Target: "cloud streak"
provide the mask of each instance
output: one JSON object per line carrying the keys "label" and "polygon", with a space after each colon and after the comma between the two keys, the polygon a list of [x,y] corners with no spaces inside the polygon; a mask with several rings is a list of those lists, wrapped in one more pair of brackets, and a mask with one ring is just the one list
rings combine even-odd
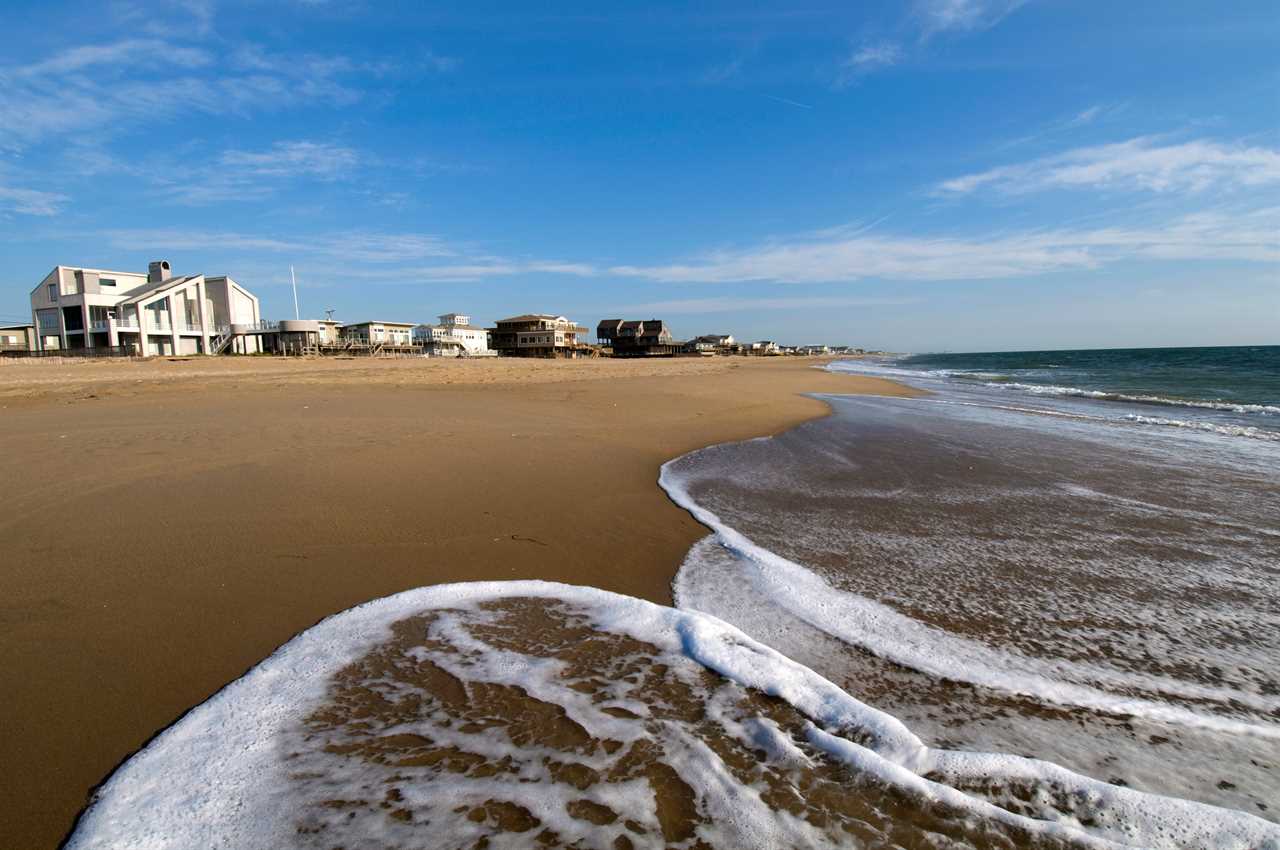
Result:
{"label": "cloud streak", "polygon": [[655,301],[612,308],[612,312],[637,315],[646,314],[696,315],[764,310],[777,311],[802,311],[822,309],[857,307],[869,308],[885,306],[902,306],[920,303],[923,299],[916,297],[888,298],[864,297],[816,296],[812,297],[774,297],[752,298],[722,297]]}
{"label": "cloud streak", "polygon": [[978,237],[920,237],[871,234],[860,228],[843,228],[768,242],[760,247],[712,252],[690,262],[647,266],[616,266],[608,270],[615,275],[672,283],[770,282],[775,283],[835,283],[874,279],[912,281],[946,281],[1002,279],[1094,270],[1126,260],[1225,260],[1264,263],[1280,263],[1280,206],[1238,213],[1205,213],[1187,216],[1156,227],[1120,227],[1077,230],[1048,230]]}
{"label": "cloud streak", "polygon": [[1262,186],[1280,182],[1280,151],[1262,147],[1198,140],[1175,144],[1161,144],[1155,137],[1139,137],[1118,143],[1078,148],[1064,153],[1027,162],[1004,166],[947,180],[936,187],[936,194],[946,196],[968,195],[983,189],[1010,195],[1017,195],[1056,189],[1112,189],[1154,192],[1201,192],[1212,187],[1233,188]]}
{"label": "cloud streak", "polygon": [[246,44],[233,51],[225,64],[214,63],[210,53],[199,47],[168,47],[162,63],[147,60],[155,45],[134,38],[106,44],[72,47],[47,60],[26,65],[0,68],[0,113],[6,117],[0,128],[0,149],[19,151],[51,137],[91,129],[99,137],[161,126],[160,122],[184,115],[245,116],[255,112],[281,110],[317,102],[339,106],[350,105],[364,97],[364,91],[352,83],[358,78],[383,75],[391,69],[385,64],[361,64],[340,56],[298,56],[284,63]]}
{"label": "cloud streak", "polygon": [[853,84],[866,75],[898,64],[903,58],[902,48],[891,41],[872,44],[866,44],[854,50],[841,65],[835,84],[836,88],[843,88]]}
{"label": "cloud streak", "polygon": [[173,229],[145,229],[141,230],[109,230],[101,233],[117,248],[141,251],[195,251],[242,252],[246,254],[276,254],[301,261],[309,258],[322,262],[327,276],[337,279],[358,279],[383,283],[466,282],[528,274],[545,274],[588,278],[600,272],[590,263],[522,257],[512,258],[492,256],[449,243],[438,235],[357,231],[323,234],[302,238],[274,238],[230,231],[208,231]]}
{"label": "cloud streak", "polygon": [[352,148],[332,144],[307,141],[276,142],[269,150],[261,151],[227,150],[220,157],[220,165],[242,174],[258,177],[289,177],[308,176],[329,179],[345,176],[355,169],[359,162],[359,156]]}
{"label": "cloud streak", "polygon": [[0,209],[25,215],[40,216],[53,216],[58,214],[70,199],[64,194],[0,185]]}
{"label": "cloud streak", "polygon": [[926,40],[938,34],[948,32],[972,32],[991,28],[1025,4],[1026,0],[917,0],[913,13],[919,22],[922,40]]}

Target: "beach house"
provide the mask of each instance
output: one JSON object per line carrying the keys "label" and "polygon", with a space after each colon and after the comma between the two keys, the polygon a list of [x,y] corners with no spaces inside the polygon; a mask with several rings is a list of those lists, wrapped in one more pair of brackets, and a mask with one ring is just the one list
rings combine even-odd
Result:
{"label": "beach house", "polygon": [[708,335],[701,335],[684,344],[685,353],[695,353],[703,355],[731,354],[736,341],[731,334],[710,334]]}
{"label": "beach house", "polygon": [[505,356],[540,357],[573,357],[592,356],[597,352],[584,341],[590,330],[563,316],[550,314],[526,314],[496,321],[494,328],[489,331],[492,348]]}
{"label": "beach house", "polygon": [[338,330],[341,340],[362,344],[371,348],[386,349],[409,349],[413,347],[412,335],[414,323],[379,321],[364,321],[340,325]]}
{"label": "beach house", "polygon": [[746,354],[759,356],[774,355],[779,354],[779,348],[776,342],[768,340],[757,341],[740,344],[739,348]]}
{"label": "beach house", "polygon": [[340,333],[341,323],[332,319],[325,319],[321,320],[316,320],[319,341],[322,346],[332,346],[338,344],[341,337]]}
{"label": "beach house", "polygon": [[489,330],[471,324],[470,316],[454,313],[449,313],[438,316],[438,325],[422,324],[413,328],[413,339],[416,344],[422,346],[426,355],[433,356],[492,356],[496,353],[489,346]]}
{"label": "beach house", "polygon": [[24,324],[0,326],[0,354],[19,353],[24,354],[35,350],[35,325]]}
{"label": "beach house", "polygon": [[614,357],[657,356],[674,356],[680,352],[683,343],[675,341],[664,321],[657,319],[637,320],[605,319],[598,323],[596,335],[599,344],[611,349]]}
{"label": "beach house", "polygon": [[212,354],[232,350],[247,354],[262,350],[257,334],[262,330],[258,298],[229,276],[174,275],[167,260],[151,261],[147,274],[58,265],[31,291],[30,300],[38,351],[92,348],[108,348],[139,355],[188,354]]}

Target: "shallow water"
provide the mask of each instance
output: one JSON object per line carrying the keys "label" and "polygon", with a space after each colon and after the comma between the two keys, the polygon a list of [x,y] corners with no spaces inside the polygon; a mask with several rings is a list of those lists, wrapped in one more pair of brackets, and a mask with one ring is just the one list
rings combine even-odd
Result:
{"label": "shallow water", "polygon": [[76,829],[68,847],[685,847],[1171,847],[1188,838],[1195,846],[1271,847],[1280,831],[1259,819],[1101,784],[1049,764],[1011,756],[932,749],[897,721],[719,620],[595,590],[534,581],[426,587],[351,609],[310,629],[164,733],[112,776]]}
{"label": "shallow water", "polygon": [[717,533],[692,549],[676,581],[677,605],[713,613],[830,678],[859,698],[894,714],[927,741],[942,746],[1033,755],[1117,784],[1275,817],[1280,796],[1280,552],[1280,448],[1267,441],[1135,427],[1105,412],[1009,405],[1002,395],[944,391],[922,399],[831,397],[835,415],[773,439],[713,447],[669,463],[663,485]]}

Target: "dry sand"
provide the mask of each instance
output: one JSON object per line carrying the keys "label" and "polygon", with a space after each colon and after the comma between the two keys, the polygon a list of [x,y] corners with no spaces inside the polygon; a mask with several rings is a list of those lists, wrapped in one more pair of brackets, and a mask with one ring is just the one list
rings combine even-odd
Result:
{"label": "dry sand", "polygon": [[661,462],[707,444],[773,433],[825,413],[826,406],[800,392],[909,393],[891,382],[820,372],[812,360],[520,361],[202,359],[65,363],[0,361],[0,472],[5,482],[0,538],[0,847],[56,847],[97,783],[149,738],[310,624],[360,602],[429,583],[479,579],[536,578],[590,585],[669,604],[671,579],[688,548],[704,531],[655,485]]}

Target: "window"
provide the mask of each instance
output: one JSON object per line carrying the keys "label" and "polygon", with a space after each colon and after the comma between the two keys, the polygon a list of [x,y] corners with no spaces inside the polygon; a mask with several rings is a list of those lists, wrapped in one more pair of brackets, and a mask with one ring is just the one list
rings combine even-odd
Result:
{"label": "window", "polygon": [[48,299],[51,301],[58,301],[58,284],[48,284]]}
{"label": "window", "polygon": [[108,278],[100,278],[99,281],[100,286],[105,286],[112,287],[116,286],[116,280]]}

